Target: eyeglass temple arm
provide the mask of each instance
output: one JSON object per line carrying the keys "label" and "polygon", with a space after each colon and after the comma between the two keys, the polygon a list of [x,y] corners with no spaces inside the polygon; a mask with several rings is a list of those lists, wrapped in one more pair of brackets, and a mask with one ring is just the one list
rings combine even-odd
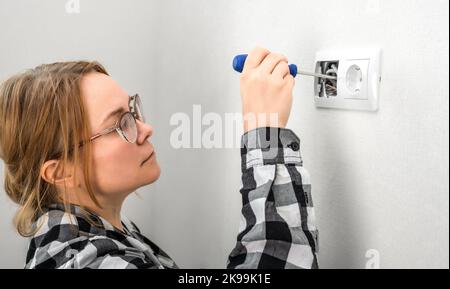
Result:
{"label": "eyeglass temple arm", "polygon": [[116,123],[113,127],[109,128],[106,129],[98,133],[91,137],[89,141],[91,141],[101,136],[109,133],[117,129],[118,125],[118,123]]}

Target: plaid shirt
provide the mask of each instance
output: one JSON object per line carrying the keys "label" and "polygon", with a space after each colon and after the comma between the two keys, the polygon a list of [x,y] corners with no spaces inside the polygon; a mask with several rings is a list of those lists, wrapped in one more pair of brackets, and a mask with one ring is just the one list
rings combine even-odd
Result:
{"label": "plaid shirt", "polygon": [[[228,257],[226,268],[317,268],[318,234],[315,224],[310,181],[308,173],[302,166],[302,161],[299,149],[300,140],[291,130],[279,128],[259,128],[246,133],[242,137],[241,155],[242,179],[241,193],[243,202],[240,226],[236,244]],[[139,268],[178,269],[176,263],[160,248],[144,236],[133,222],[122,216],[122,223],[126,232],[119,231],[103,218],[89,211],[84,211],[78,206],[70,205],[70,213],[66,213],[62,204],[53,204],[36,222],[43,224],[30,241],[25,268]],[[95,227],[87,221],[86,214],[99,224]]]}
{"label": "plaid shirt", "polygon": [[241,145],[242,182],[241,191],[243,207],[241,211],[241,219],[239,232],[236,245],[228,257],[227,268],[243,268],[247,269],[256,268],[286,269],[293,268],[318,268],[317,254],[318,250],[318,231],[315,225],[315,217],[311,193],[311,187],[309,173],[303,166],[300,150],[300,140],[291,130],[282,128],[259,128],[248,132],[243,135]]}
{"label": "plaid shirt", "polygon": [[[122,216],[121,220],[126,232],[120,231],[103,218],[91,212],[86,211],[75,205],[69,205],[70,213],[66,213],[63,204],[53,204],[48,207],[46,212],[37,220],[43,224],[35,235],[31,239],[27,255],[25,268],[57,268],[64,269],[73,268],[77,269],[82,268],[112,268],[116,269],[135,268],[154,268],[158,269],[171,268],[178,268],[174,261],[162,250],[155,244],[141,234],[139,229],[133,222]],[[89,223],[86,214],[96,223],[95,227]]]}

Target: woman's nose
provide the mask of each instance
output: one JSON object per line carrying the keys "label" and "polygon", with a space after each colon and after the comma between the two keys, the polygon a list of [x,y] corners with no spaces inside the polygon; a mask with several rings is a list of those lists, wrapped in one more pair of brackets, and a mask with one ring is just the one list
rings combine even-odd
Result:
{"label": "woman's nose", "polygon": [[138,144],[143,144],[153,133],[153,127],[150,125],[139,120],[136,120],[138,131],[138,135],[137,140]]}

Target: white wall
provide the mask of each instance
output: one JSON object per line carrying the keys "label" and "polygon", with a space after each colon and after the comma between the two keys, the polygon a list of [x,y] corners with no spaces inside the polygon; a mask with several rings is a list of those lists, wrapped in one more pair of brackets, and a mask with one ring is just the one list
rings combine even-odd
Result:
{"label": "white wall", "polygon": [[[448,215],[449,173],[448,156],[448,1],[327,0],[245,1],[170,0],[160,1],[81,1],[81,14],[67,16],[60,1],[15,1],[1,0],[0,8],[0,78],[27,67],[57,59],[89,58],[102,61],[118,81],[131,92],[137,91],[143,94],[148,116],[155,129],[154,140],[163,172],[158,183],[140,189],[143,200],[133,196],[126,204],[124,213],[131,217],[152,240],[159,244],[184,268],[223,268],[236,237],[241,202],[239,193],[240,169],[239,149],[204,149],[174,150],[168,139],[173,128],[168,122],[174,112],[192,113],[192,104],[202,104],[202,112],[240,112],[238,75],[231,70],[231,61],[234,54],[247,52],[258,43],[281,53],[306,70],[312,69],[315,51],[334,48],[380,47],[383,51],[380,108],[377,113],[316,109],[313,102],[313,82],[311,78],[297,78],[289,127],[300,136],[304,164],[311,174],[313,194],[320,233],[320,265],[325,268],[364,268],[367,260],[365,254],[368,249],[378,249],[382,268],[449,267]],[[25,242],[14,234],[10,222],[14,206],[0,194],[0,267],[21,267],[23,262]]]}

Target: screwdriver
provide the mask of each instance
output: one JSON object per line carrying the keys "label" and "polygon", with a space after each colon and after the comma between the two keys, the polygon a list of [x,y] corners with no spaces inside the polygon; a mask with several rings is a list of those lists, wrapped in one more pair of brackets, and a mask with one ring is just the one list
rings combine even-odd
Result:
{"label": "screwdriver", "polygon": [[[338,78],[334,76],[333,76],[316,73],[301,71],[300,72],[295,64],[290,64],[289,66],[290,73],[295,79],[296,75],[304,75],[317,77],[321,78],[332,79],[336,80]],[[244,65],[248,54],[241,54],[243,55],[238,55],[234,57],[233,62],[233,69],[236,71],[241,73],[243,70]]]}

